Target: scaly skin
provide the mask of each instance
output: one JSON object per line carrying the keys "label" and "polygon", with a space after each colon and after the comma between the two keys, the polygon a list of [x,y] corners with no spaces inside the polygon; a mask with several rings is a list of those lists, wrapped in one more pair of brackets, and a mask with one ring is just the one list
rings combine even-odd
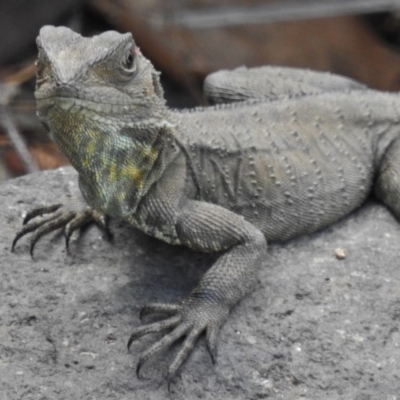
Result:
{"label": "scaly skin", "polygon": [[[39,51],[36,96],[39,116],[49,128],[50,134],[78,171],[81,191],[86,201],[81,210],[57,206],[43,209],[30,215],[49,213],[49,219],[39,222],[32,221],[19,232],[14,243],[24,234],[34,231],[33,244],[45,233],[65,225],[68,234],[90,220],[104,222],[106,216],[118,217],[147,233],[172,244],[182,244],[202,252],[222,252],[220,257],[189,296],[177,304],[155,304],[145,307],[142,314],[165,313],[167,319],[138,327],[133,332],[128,345],[143,335],[168,329],[172,330],[139,356],[138,374],[143,363],[184,335],[185,341],[169,367],[168,378],[169,383],[193,348],[198,337],[205,331],[207,345],[214,360],[216,355],[218,333],[233,306],[251,290],[262,260],[266,257],[267,240],[284,240],[319,229],[341,218],[362,204],[372,190],[399,217],[399,145],[400,99],[398,95],[372,91],[355,82],[339,77],[290,69],[241,70],[244,76],[223,75],[223,79],[208,79],[209,95],[217,88],[216,103],[222,98],[234,101],[243,97],[257,97],[251,101],[182,112],[170,110],[165,104],[157,73],[149,61],[143,57],[129,34],[110,32],[87,39],[66,28],[43,27],[37,40]],[[269,73],[279,93],[270,90]]]}
{"label": "scaly skin", "polygon": [[348,78],[332,74],[287,67],[265,66],[261,67],[248,69],[244,67],[240,67],[234,70],[223,70],[210,74],[206,79],[204,83],[204,88],[205,96],[211,104],[227,103],[254,99],[275,100],[284,95],[290,96],[319,94],[325,92],[331,92],[366,89],[366,86]]}

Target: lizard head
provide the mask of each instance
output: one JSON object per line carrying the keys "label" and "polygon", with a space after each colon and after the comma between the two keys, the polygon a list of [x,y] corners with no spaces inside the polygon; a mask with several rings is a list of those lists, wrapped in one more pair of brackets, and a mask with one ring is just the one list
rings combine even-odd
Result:
{"label": "lizard head", "polygon": [[37,42],[39,52],[37,63],[37,81],[35,95],[38,105],[38,114],[43,120],[48,120],[53,108],[58,106],[58,112],[72,112],[89,119],[116,119],[122,124],[125,116],[131,122],[152,118],[165,107],[162,90],[159,82],[158,75],[153,66],[140,52],[130,33],[121,34],[112,30],[90,38],[86,38],[65,27],[44,26],[40,31]]}
{"label": "lizard head", "polygon": [[162,144],[159,135],[164,129],[167,123],[168,112],[157,73],[151,63],[141,54],[130,33],[122,34],[112,31],[106,32],[91,38],[86,38],[65,27],[44,26],[40,31],[37,41],[38,51],[36,92],[38,115],[48,129],[50,136],[58,145],[91,189],[103,203],[122,203],[120,196],[126,194],[126,188],[130,188],[133,197],[139,201],[140,197],[139,192],[145,190],[152,181],[148,177],[158,156]]}

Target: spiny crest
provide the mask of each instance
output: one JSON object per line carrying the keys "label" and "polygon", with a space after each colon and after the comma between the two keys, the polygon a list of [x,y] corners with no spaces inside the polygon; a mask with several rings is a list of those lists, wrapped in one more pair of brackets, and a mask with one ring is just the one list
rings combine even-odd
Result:
{"label": "spiny crest", "polygon": [[55,69],[65,73],[67,70],[69,76],[72,76],[74,71],[77,71],[83,67],[88,65],[92,65],[114,54],[120,48],[134,43],[130,33],[123,34],[113,31],[108,31],[92,37],[86,38],[66,27],[45,26],[41,29],[37,39],[37,43],[39,50],[39,57],[43,57],[49,61]]}

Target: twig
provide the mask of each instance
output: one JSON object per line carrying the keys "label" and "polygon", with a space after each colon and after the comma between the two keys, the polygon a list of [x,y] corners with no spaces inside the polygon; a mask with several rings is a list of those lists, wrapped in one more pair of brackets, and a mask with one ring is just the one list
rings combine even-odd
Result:
{"label": "twig", "polygon": [[19,133],[10,116],[7,108],[5,104],[0,103],[0,122],[7,134],[14,148],[21,160],[24,165],[27,172],[30,173],[40,170],[32,158],[30,153],[24,141]]}
{"label": "twig", "polygon": [[168,14],[156,13],[149,16],[150,22],[159,25],[165,23],[171,24],[192,29],[203,29],[218,28],[230,26],[261,24],[295,20],[318,18],[354,14],[363,14],[386,11],[398,11],[400,8],[400,0],[337,0],[323,1],[319,0],[301,1],[296,1],[291,0],[251,6],[246,6],[212,7],[194,10],[180,10]]}

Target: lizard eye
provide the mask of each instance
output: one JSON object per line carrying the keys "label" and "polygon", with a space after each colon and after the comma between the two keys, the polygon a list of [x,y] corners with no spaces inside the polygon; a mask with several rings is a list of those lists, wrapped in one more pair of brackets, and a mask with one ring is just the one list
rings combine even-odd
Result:
{"label": "lizard eye", "polygon": [[134,46],[126,52],[125,57],[122,64],[123,68],[129,72],[133,72],[135,69],[135,48]]}

